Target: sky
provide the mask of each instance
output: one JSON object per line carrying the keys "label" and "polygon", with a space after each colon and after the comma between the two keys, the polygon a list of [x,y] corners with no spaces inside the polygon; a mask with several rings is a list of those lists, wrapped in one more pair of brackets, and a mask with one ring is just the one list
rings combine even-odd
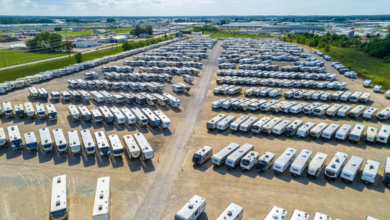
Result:
{"label": "sky", "polygon": [[390,14],[390,0],[294,0],[0,0],[0,15],[30,15],[53,16],[185,16],[240,15],[367,15]]}

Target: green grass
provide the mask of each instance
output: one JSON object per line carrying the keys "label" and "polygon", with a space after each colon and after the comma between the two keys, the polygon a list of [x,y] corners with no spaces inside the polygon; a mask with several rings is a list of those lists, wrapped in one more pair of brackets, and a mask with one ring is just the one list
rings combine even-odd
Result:
{"label": "green grass", "polygon": [[217,33],[207,32],[206,30],[205,34],[214,34],[210,37],[217,38],[274,38],[273,36],[261,35],[243,34],[235,34],[231,33],[215,32]]}
{"label": "green grass", "polygon": [[[66,55],[68,53],[60,52],[32,52],[17,50],[0,49],[0,67],[10,66],[25,63],[52,58]],[[4,63],[5,60],[5,65]]]}
{"label": "green grass", "polygon": [[[92,33],[93,35],[93,30],[91,29],[83,29],[83,31],[75,32],[63,32],[58,34],[65,35],[85,35],[90,34]],[[106,28],[107,30],[111,30],[111,32],[120,33],[128,33],[133,29],[131,28]]]}
{"label": "green grass", "polygon": [[58,33],[61,35],[86,35],[92,33],[93,35],[93,30],[89,30],[87,31],[71,32],[64,32]]}

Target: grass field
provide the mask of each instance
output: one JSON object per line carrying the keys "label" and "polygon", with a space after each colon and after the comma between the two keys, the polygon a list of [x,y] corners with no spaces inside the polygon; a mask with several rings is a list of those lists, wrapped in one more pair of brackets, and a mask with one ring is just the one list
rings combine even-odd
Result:
{"label": "grass field", "polygon": [[71,32],[64,32],[58,33],[61,35],[84,35],[88,34],[93,33],[93,30],[87,30],[87,31]]}
{"label": "grass field", "polygon": [[217,38],[225,38],[229,37],[234,38],[274,38],[273,36],[261,35],[243,34],[224,33],[220,32],[215,33],[209,32],[208,32],[206,30],[205,34],[214,34],[210,37]]}
{"label": "grass field", "polygon": [[52,58],[67,55],[67,53],[61,52],[32,52],[16,50],[0,49],[0,67],[10,66],[25,63]]}
{"label": "grass field", "polygon": [[[93,30],[91,29],[84,29],[83,31],[75,32],[65,32],[59,33],[62,35],[84,35],[92,33],[93,35]],[[120,33],[128,33],[133,29],[131,28],[107,28],[107,30],[111,30],[111,32]]]}
{"label": "grass field", "polygon": [[351,70],[357,72],[360,77],[364,79],[368,78],[372,80],[374,85],[382,85],[383,89],[390,89],[390,63],[384,63],[382,60],[370,57],[363,53],[364,52],[357,51],[353,48],[344,48],[332,47],[328,53],[333,59],[338,61]]}

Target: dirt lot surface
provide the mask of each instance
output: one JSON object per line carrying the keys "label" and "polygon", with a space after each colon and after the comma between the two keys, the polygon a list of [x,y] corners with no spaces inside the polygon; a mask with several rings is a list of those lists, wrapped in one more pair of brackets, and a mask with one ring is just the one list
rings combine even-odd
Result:
{"label": "dirt lot surface", "polygon": [[[312,116],[272,114],[271,113],[212,110],[210,106],[212,101],[229,96],[215,96],[211,90],[216,87],[217,59],[222,49],[219,41],[213,50],[209,50],[210,57],[202,61],[204,65],[199,77],[195,77],[191,90],[187,95],[174,93],[171,88],[171,83],[165,83],[165,92],[171,93],[183,101],[180,108],[109,104],[108,106],[145,107],[162,110],[172,121],[172,126],[168,129],[109,124],[95,124],[81,121],[73,122],[68,115],[67,105],[85,105],[90,109],[104,104],[77,102],[64,102],[36,100],[29,97],[27,88],[16,90],[6,95],[0,96],[0,102],[11,101],[13,105],[31,101],[34,105],[38,103],[53,103],[59,113],[58,121],[20,118],[8,119],[2,116],[1,121],[3,129],[14,124],[18,125],[21,133],[34,131],[39,140],[38,129],[45,127],[51,129],[62,128],[65,133],[73,129],[79,130],[88,129],[92,132],[104,130],[107,135],[116,133],[120,136],[142,132],[148,140],[155,152],[155,156],[151,161],[131,160],[125,155],[120,158],[104,158],[81,155],[58,155],[57,152],[46,154],[41,152],[13,151],[9,148],[0,148],[0,219],[49,219],[51,184],[53,176],[66,174],[68,179],[68,195],[69,219],[91,219],[97,177],[111,176],[111,219],[172,219],[179,209],[195,194],[207,199],[207,207],[200,219],[215,219],[232,202],[244,207],[244,219],[263,219],[272,206],[276,205],[288,210],[288,219],[295,209],[305,211],[313,217],[316,212],[322,212],[336,219],[364,219],[368,215],[381,219],[388,219],[387,202],[390,198],[390,194],[381,181],[386,157],[390,154],[388,146],[353,144],[346,142],[291,138],[281,136],[232,133],[228,130],[222,132],[206,130],[206,122],[219,113],[239,116],[243,114],[261,117],[267,116],[293,119],[300,118],[305,122],[310,120],[317,123],[321,121],[352,124],[359,123],[379,128],[382,123],[360,119],[316,117]],[[326,181],[322,173],[316,181],[305,176],[293,178],[288,171],[280,175],[275,175],[272,170],[259,174],[254,170],[243,172],[238,168],[230,171],[224,166],[214,169],[210,161],[202,165],[194,167],[191,160],[195,151],[206,145],[214,148],[214,154],[227,145],[233,142],[240,144],[251,143],[260,154],[270,150],[278,156],[288,147],[296,148],[299,152],[303,149],[326,153],[329,159],[338,151],[368,159],[379,161],[380,165],[375,185],[367,186],[360,181],[361,173],[352,184],[344,184],[340,178],[335,181]],[[390,102],[384,98],[384,94],[374,94],[371,89],[364,88],[357,82],[339,76],[340,80],[348,82],[347,91],[368,91],[372,93],[371,101],[366,104],[382,109],[382,105],[389,106]],[[67,90],[67,79],[83,78],[84,71],[80,72],[35,85],[35,87],[44,87],[48,91],[58,91]],[[175,76],[172,82],[181,81],[181,76]],[[121,65],[123,60],[109,63]],[[333,68],[327,66],[327,72],[334,72]],[[93,70],[101,73],[100,66]],[[274,98],[283,101],[283,97]],[[241,94],[234,97],[245,97]]]}

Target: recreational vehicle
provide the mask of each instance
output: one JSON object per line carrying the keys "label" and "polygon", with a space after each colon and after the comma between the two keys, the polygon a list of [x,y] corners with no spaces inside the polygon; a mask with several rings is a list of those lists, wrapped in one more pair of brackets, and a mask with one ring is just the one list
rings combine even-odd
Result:
{"label": "recreational vehicle", "polygon": [[297,132],[299,128],[303,123],[303,121],[298,119],[292,122],[292,123],[288,125],[285,131],[287,137],[292,136],[294,136]]}
{"label": "recreational vehicle", "polygon": [[66,219],[68,216],[68,209],[67,202],[68,204],[67,193],[67,180],[66,175],[61,175],[63,176],[59,176],[53,177],[52,186],[51,200],[50,211],[50,219],[53,220],[59,220]]}
{"label": "recreational vehicle", "polygon": [[3,106],[4,112],[6,116],[6,118],[14,117],[14,113],[13,108],[11,102],[3,102]]}
{"label": "recreational vehicle", "polygon": [[38,150],[38,143],[34,132],[27,132],[29,133],[25,133],[24,136],[26,145],[26,149],[29,151],[31,151],[35,149],[36,150]]}
{"label": "recreational vehicle", "polygon": [[367,103],[368,102],[370,97],[370,93],[364,93],[364,94],[360,96],[359,101],[362,103]]}
{"label": "recreational vehicle", "polygon": [[366,184],[374,184],[375,182],[376,177],[378,172],[379,166],[379,162],[371,160],[367,160],[365,165],[363,169],[361,180]]}
{"label": "recreational vehicle", "polygon": [[220,114],[218,115],[209,121],[208,121],[206,126],[208,130],[212,129],[216,129],[219,122],[226,118],[226,115],[222,114]]}
{"label": "recreational vehicle", "polygon": [[142,108],[141,110],[144,115],[148,118],[148,123],[151,127],[155,127],[159,126],[161,121],[160,118],[155,115],[150,109],[146,108]]}
{"label": "recreational vehicle", "polygon": [[25,103],[24,104],[25,109],[26,113],[26,116],[29,118],[34,118],[36,117],[35,112],[35,111],[31,102],[27,102]]}
{"label": "recreational vehicle", "polygon": [[95,102],[99,103],[104,101],[104,97],[100,92],[96,91],[91,91],[92,98]]}
{"label": "recreational vehicle", "polygon": [[81,118],[85,121],[90,121],[92,119],[92,115],[91,113],[86,106],[79,106],[78,109],[81,115]]}
{"label": "recreational vehicle", "polygon": [[124,124],[126,122],[126,118],[122,112],[117,108],[115,107],[111,107],[113,108],[110,108],[111,113],[112,112],[114,118],[114,122],[115,121],[117,125]]}
{"label": "recreational vehicle", "polygon": [[[232,143],[230,144],[221,150],[212,157],[212,161],[211,161],[214,165],[214,167],[220,166],[224,164],[226,159],[230,155],[240,147],[240,145],[235,143]],[[389,171],[390,173],[390,170]]]}
{"label": "recreational vehicle", "polygon": [[376,140],[379,144],[384,145],[388,143],[389,142],[390,126],[388,125],[382,125],[378,133],[378,135],[376,139]]}
{"label": "recreational vehicle", "polygon": [[266,133],[267,134],[271,134],[273,129],[278,123],[282,121],[282,119],[278,117],[277,117],[273,119],[268,122],[264,125],[262,127],[262,132]]}
{"label": "recreational vehicle", "polygon": [[96,146],[91,133],[90,130],[86,129],[82,130],[80,132],[82,139],[83,144],[85,153],[87,156],[90,155],[95,155],[96,151]]}
{"label": "recreational vehicle", "polygon": [[335,139],[339,141],[344,141],[349,135],[352,128],[352,126],[348,124],[343,124],[337,131],[335,135]]}
{"label": "recreational vehicle", "polygon": [[324,129],[321,136],[324,140],[329,140],[333,138],[338,130],[340,126],[338,124],[332,123]]}
{"label": "recreational vehicle", "polygon": [[46,105],[47,115],[48,113],[49,119],[50,120],[57,120],[58,116],[57,112],[53,104],[48,104],[50,105]]}
{"label": "recreational vehicle", "polygon": [[42,149],[44,153],[51,151],[53,151],[53,143],[49,129],[49,128],[45,127],[47,128],[43,128],[39,129],[40,138],[41,144]]}
{"label": "recreational vehicle", "polygon": [[274,206],[267,215],[264,219],[265,220],[277,220],[275,219],[282,220],[287,220],[287,211],[280,207]]}
{"label": "recreational vehicle", "polygon": [[236,120],[236,117],[231,115],[224,118],[224,119],[218,122],[217,127],[218,130],[223,131],[227,129],[230,125],[232,122]]}
{"label": "recreational vehicle", "polygon": [[275,161],[273,165],[273,169],[277,175],[278,174],[283,173],[294,160],[295,159],[297,154],[297,150],[292,148],[287,148]]}
{"label": "recreational vehicle", "polygon": [[103,121],[103,115],[101,113],[98,109],[91,109],[92,119],[92,120],[94,123],[98,123]]}
{"label": "recreational vehicle", "polygon": [[305,107],[309,106],[305,103],[300,103],[300,104],[293,106],[290,108],[290,112],[294,114],[297,114],[303,111]]}
{"label": "recreational vehicle", "polygon": [[345,101],[343,102],[349,101],[350,98],[352,94],[351,92],[344,92],[346,93],[342,93],[344,94],[340,96],[340,101]]}
{"label": "recreational vehicle", "polygon": [[226,162],[227,168],[230,169],[235,168],[240,163],[242,158],[249,152],[254,150],[254,145],[252,145],[247,143],[245,144],[236,150],[231,154],[227,157]]}
{"label": "recreational vehicle", "polygon": [[360,141],[361,135],[362,137],[364,130],[365,126],[366,125],[356,124],[354,128],[352,130],[349,136],[349,141],[353,143],[358,143]]}
{"label": "recreational vehicle", "polygon": [[94,133],[97,145],[98,150],[99,148],[99,153],[100,157],[107,156],[111,155],[110,154],[110,147],[105,135],[103,131],[99,131]]}
{"label": "recreational vehicle", "polygon": [[260,119],[257,117],[253,116],[246,120],[242,123],[240,124],[239,129],[242,133],[250,131],[253,124],[254,124]]}
{"label": "recreational vehicle", "polygon": [[123,139],[126,147],[125,146],[125,151],[126,151],[130,159],[134,159],[139,157],[141,153],[140,154],[140,149],[136,141],[132,135],[126,135],[122,137],[124,138]]}
{"label": "recreational vehicle", "polygon": [[307,172],[307,173],[309,176],[310,177],[317,178],[321,173],[324,168],[325,168],[326,164],[327,154],[321,153],[322,152],[317,152],[316,154],[308,165]]}
{"label": "recreational vehicle", "polygon": [[34,87],[30,87],[28,88],[30,93],[30,94],[32,98],[39,98],[39,94],[36,88]]}
{"label": "recreational vehicle", "polygon": [[336,179],[341,171],[347,159],[348,156],[349,155],[341,152],[337,152],[326,167],[325,170],[325,178],[330,179]]}
{"label": "recreational vehicle", "polygon": [[135,116],[136,117],[136,121],[137,123],[140,127],[145,126],[148,124],[148,119],[139,108],[135,107],[130,109]]}
{"label": "recreational vehicle", "polygon": [[384,170],[383,181],[386,187],[390,187],[390,157],[387,157],[386,160],[385,168]]}
{"label": "recreational vehicle", "polygon": [[378,109],[373,107],[368,108],[365,112],[364,110],[363,117],[364,118],[368,120],[369,119],[371,119],[375,118],[376,114],[376,113]]}
{"label": "recreational vehicle", "polygon": [[101,177],[97,179],[97,184],[96,188],[94,205],[93,210],[92,216],[93,220],[102,220],[106,219],[109,220],[110,218],[110,211],[111,209],[110,204],[111,200],[110,189],[110,177]]}
{"label": "recreational vehicle", "polygon": [[325,104],[323,105],[322,105],[318,107],[313,110],[313,115],[320,116],[324,115],[331,106],[326,104]]}
{"label": "recreational vehicle", "polygon": [[233,203],[229,203],[231,204],[221,213],[217,219],[218,220],[239,220],[243,219],[243,208]]}
{"label": "recreational vehicle", "polygon": [[390,119],[390,107],[386,107],[386,108],[379,112],[377,116],[378,120],[383,121],[388,119],[389,117]]}
{"label": "recreational vehicle", "polygon": [[352,109],[349,114],[351,118],[352,117],[357,118],[364,113],[364,112],[366,108],[366,106],[362,105],[358,105],[358,106]]}
{"label": "recreational vehicle", "polygon": [[137,143],[140,148],[141,154],[140,156],[144,162],[146,160],[151,160],[154,156],[154,152],[148,141],[146,139],[142,133],[137,133],[133,135]]}
{"label": "recreational vehicle", "polygon": [[314,217],[313,220],[331,220],[331,217],[327,216],[327,215],[322,213],[316,212]]}
{"label": "recreational vehicle", "polygon": [[163,96],[167,98],[170,101],[167,103],[173,107],[179,107],[181,105],[181,101],[175,97],[167,93],[163,93]]}
{"label": "recreational vehicle", "polygon": [[309,114],[309,115],[313,113],[314,109],[316,109],[316,108],[321,106],[322,104],[317,102],[315,103],[314,103],[305,107],[303,110],[304,115],[305,114]]}
{"label": "recreational vehicle", "polygon": [[65,138],[64,134],[61,128],[56,129],[52,130],[53,135],[56,147],[59,154],[68,152],[67,151],[67,146],[68,148],[67,142]]}
{"label": "recreational vehicle", "polygon": [[[269,117],[264,117],[252,125],[251,132],[254,134],[258,134],[260,133],[263,126],[271,120],[271,118]],[[245,117],[248,118],[248,116]],[[241,117],[243,117],[242,115]]]}
{"label": "recreational vehicle", "polygon": [[362,94],[361,92],[356,92],[350,96],[349,99],[350,102],[355,102],[359,101],[359,99]]}
{"label": "recreational vehicle", "polygon": [[264,172],[268,170],[273,164],[275,158],[275,154],[270,152],[265,152],[259,159],[256,164],[257,171],[260,172]]}
{"label": "recreational vehicle", "polygon": [[39,119],[42,119],[47,118],[46,112],[45,108],[43,104],[38,104],[36,105],[37,115]]}
{"label": "recreational vehicle", "polygon": [[211,158],[213,150],[212,147],[207,146],[203,146],[200,150],[196,151],[194,155],[193,156],[192,160],[195,166],[196,165],[200,165],[206,162],[207,160]]}
{"label": "recreational vehicle", "polygon": [[8,135],[9,139],[8,137],[12,150],[14,150],[23,149],[24,147],[23,141],[17,125],[13,125],[15,126],[11,126],[7,127]]}
{"label": "recreational vehicle", "polygon": [[203,212],[206,208],[206,199],[203,198],[199,196],[195,195],[195,196],[191,198],[191,200],[186,203],[179,211],[176,215],[175,214],[174,220],[195,220],[199,218],[199,217]]}
{"label": "recreational vehicle", "polygon": [[212,109],[216,109],[222,107],[223,102],[227,101],[224,99],[220,99],[211,103],[211,107]]}
{"label": "recreational vehicle", "polygon": [[77,91],[69,91],[69,93],[71,97],[72,100],[75,101],[79,101],[81,98],[80,92],[79,94]]}
{"label": "recreational vehicle", "polygon": [[327,115],[332,117],[336,116],[336,115],[340,108],[341,110],[342,106],[341,104],[336,104],[327,109],[326,113]]}
{"label": "recreational vehicle", "polygon": [[272,129],[272,133],[276,136],[283,134],[288,126],[289,125],[291,124],[291,121],[286,119],[282,121],[273,127],[275,128]]}
{"label": "recreational vehicle", "polygon": [[352,106],[348,105],[344,105],[342,108],[341,107],[337,113],[337,116],[340,117],[347,117],[345,116],[349,115],[350,112],[352,108]]}
{"label": "recreational vehicle", "polygon": [[255,165],[259,157],[259,153],[254,151],[251,151],[245,155],[242,159],[240,165],[240,166],[244,172],[246,170],[251,170]]}
{"label": "recreational vehicle", "polygon": [[69,146],[71,154],[81,154],[81,145],[79,137],[78,132],[77,130],[70,130],[69,132],[68,130]]}
{"label": "recreational vehicle", "polygon": [[15,115],[20,118],[25,117],[25,111],[23,105],[24,104],[19,104],[15,105]]}
{"label": "recreational vehicle", "polygon": [[306,213],[302,211],[295,209],[291,217],[290,216],[290,220],[309,220],[309,214]]}
{"label": "recreational vehicle", "polygon": [[359,157],[355,156],[351,156],[349,160],[345,165],[342,171],[340,176],[344,182],[348,183],[353,182],[355,178],[358,174],[363,164],[363,159]]}
{"label": "recreational vehicle", "polygon": [[365,142],[368,144],[372,144],[375,143],[377,134],[377,128],[368,126],[366,132]]}
{"label": "recreational vehicle", "polygon": [[316,139],[320,138],[323,131],[328,125],[328,124],[324,122],[320,122],[319,124],[314,127],[310,130],[310,135],[314,138],[318,138]]}
{"label": "recreational vehicle", "polygon": [[306,168],[309,163],[309,161],[311,158],[313,152],[309,150],[303,149],[296,158],[291,165],[290,170],[290,172],[294,177],[299,176],[304,172]]}
{"label": "recreational vehicle", "polygon": [[68,108],[69,114],[73,122],[74,121],[80,120],[80,113],[75,105],[69,105]]}
{"label": "recreational vehicle", "polygon": [[123,155],[124,152],[122,144],[117,134],[112,134],[108,136],[112,154],[114,157],[118,157]]}
{"label": "recreational vehicle", "polygon": [[69,101],[71,98],[70,93],[67,91],[63,91],[59,94],[61,94],[61,99],[64,101]]}
{"label": "recreational vehicle", "polygon": [[99,107],[100,112],[102,113],[103,119],[106,123],[113,123],[114,119],[114,117],[110,110],[109,110],[107,106],[103,106]]}

